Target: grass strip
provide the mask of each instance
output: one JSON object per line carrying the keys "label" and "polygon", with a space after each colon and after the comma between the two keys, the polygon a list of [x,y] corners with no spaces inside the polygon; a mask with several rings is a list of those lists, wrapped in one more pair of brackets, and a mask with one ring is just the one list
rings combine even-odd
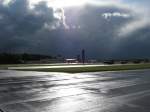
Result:
{"label": "grass strip", "polygon": [[76,73],[89,72],[93,72],[108,71],[118,71],[127,70],[131,70],[146,69],[150,69],[150,63],[146,64],[134,64],[118,65],[102,66],[86,67],[76,67],[60,68],[48,68],[32,69],[22,69],[20,70],[27,71],[35,71],[50,72],[61,72],[72,73]]}

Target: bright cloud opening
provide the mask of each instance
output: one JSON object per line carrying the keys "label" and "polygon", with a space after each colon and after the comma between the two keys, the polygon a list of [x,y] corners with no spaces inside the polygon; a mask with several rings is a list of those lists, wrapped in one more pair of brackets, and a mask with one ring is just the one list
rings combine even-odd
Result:
{"label": "bright cloud opening", "polygon": [[75,6],[79,6],[83,5],[87,3],[87,0],[29,0],[29,2],[31,6],[36,4],[42,1],[43,1],[47,2],[49,7],[58,8],[68,7]]}
{"label": "bright cloud opening", "polygon": [[49,7],[58,8],[70,7],[75,6],[80,6],[84,5],[88,3],[96,5],[106,5],[115,3],[119,3],[120,0],[29,0],[30,6],[32,6],[39,3],[39,2],[43,1],[47,2]]}

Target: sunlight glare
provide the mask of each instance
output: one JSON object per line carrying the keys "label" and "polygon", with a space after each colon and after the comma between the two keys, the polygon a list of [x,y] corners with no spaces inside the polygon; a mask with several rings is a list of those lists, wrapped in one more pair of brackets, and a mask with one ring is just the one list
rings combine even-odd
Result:
{"label": "sunlight glare", "polygon": [[49,7],[58,8],[70,7],[75,6],[79,6],[83,5],[87,3],[87,0],[29,0],[29,2],[31,6],[39,3],[40,2],[44,1],[47,2]]}
{"label": "sunlight glare", "polygon": [[58,0],[55,0],[51,1],[48,5],[52,7],[59,8],[67,7],[76,6],[81,6],[85,4],[86,4],[86,0],[61,0],[63,1]]}

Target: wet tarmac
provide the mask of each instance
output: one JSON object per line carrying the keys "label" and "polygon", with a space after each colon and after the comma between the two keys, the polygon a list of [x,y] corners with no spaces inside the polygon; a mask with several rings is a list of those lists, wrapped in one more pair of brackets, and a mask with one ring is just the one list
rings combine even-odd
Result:
{"label": "wet tarmac", "polygon": [[84,73],[73,74],[61,73],[27,72],[6,70],[0,70],[0,112],[60,112],[150,112],[150,70],[133,71],[123,72],[118,72]]}

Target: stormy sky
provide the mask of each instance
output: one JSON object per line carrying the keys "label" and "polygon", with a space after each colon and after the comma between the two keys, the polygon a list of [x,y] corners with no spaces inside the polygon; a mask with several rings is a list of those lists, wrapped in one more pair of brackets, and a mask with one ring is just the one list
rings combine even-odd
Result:
{"label": "stormy sky", "polygon": [[90,58],[104,59],[105,58],[146,58],[150,57],[150,20],[150,10],[149,6],[150,2],[149,0],[0,0],[0,52],[23,53],[45,54],[52,55],[56,55],[60,54],[66,57],[75,57],[80,53],[82,49],[85,49],[87,57]]}

